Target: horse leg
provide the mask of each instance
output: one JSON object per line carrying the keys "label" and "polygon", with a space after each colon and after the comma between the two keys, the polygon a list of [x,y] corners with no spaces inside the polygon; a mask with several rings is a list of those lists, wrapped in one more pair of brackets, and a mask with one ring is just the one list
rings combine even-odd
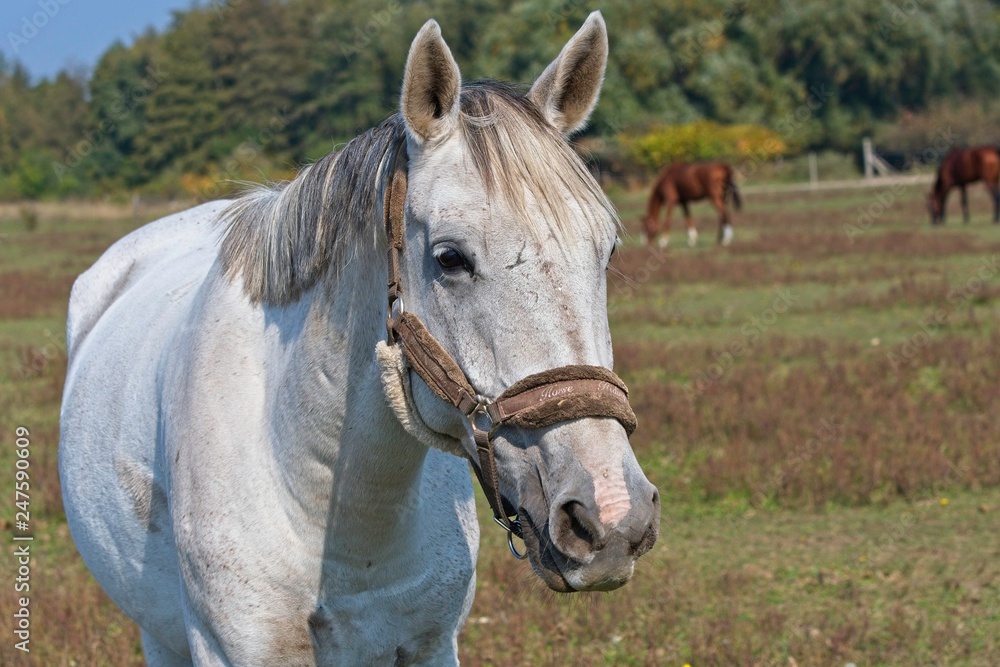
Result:
{"label": "horse leg", "polygon": [[695,247],[698,239],[698,233],[690,213],[688,202],[682,202],[681,205],[683,209],[685,218],[685,223],[687,231],[689,247]]}
{"label": "horse leg", "polygon": [[724,190],[722,195],[713,198],[713,203],[720,216],[717,242],[723,246],[728,246],[731,242],[733,235],[729,213],[726,206]]}
{"label": "horse leg", "polygon": [[960,186],[961,198],[961,203],[963,214],[963,220],[966,225],[969,221],[969,216],[967,194],[967,189],[965,185]]}
{"label": "horse leg", "polygon": [[643,228],[642,235],[642,243],[646,246],[650,245],[659,232],[659,222],[658,217],[652,217],[647,215],[642,221]]}
{"label": "horse leg", "polygon": [[673,199],[668,197],[666,203],[666,216],[662,227],[661,228],[661,235],[658,241],[658,247],[662,249],[667,249],[669,242],[669,238],[672,222],[673,209],[675,202]]}
{"label": "horse leg", "polygon": [[1000,182],[995,182],[991,183],[987,181],[987,186],[993,201],[993,223],[996,224],[1000,223]]}
{"label": "horse leg", "polygon": [[142,645],[147,667],[193,667],[192,659],[183,657],[179,655],[161,643],[154,637],[145,630],[141,630]]}

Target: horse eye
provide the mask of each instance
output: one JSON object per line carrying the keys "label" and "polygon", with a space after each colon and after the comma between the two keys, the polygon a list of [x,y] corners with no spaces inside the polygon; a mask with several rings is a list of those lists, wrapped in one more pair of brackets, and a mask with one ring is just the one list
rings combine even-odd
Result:
{"label": "horse eye", "polygon": [[446,270],[454,270],[467,267],[467,263],[465,258],[460,252],[453,248],[446,248],[436,254],[435,257],[441,267]]}

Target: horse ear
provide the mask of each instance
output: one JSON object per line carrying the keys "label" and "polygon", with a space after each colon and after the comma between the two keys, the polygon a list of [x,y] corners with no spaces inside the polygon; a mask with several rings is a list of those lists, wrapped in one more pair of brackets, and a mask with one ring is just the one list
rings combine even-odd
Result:
{"label": "horse ear", "polygon": [[426,22],[412,42],[406,63],[401,100],[401,111],[411,135],[421,143],[436,140],[448,135],[457,124],[461,81],[459,68],[442,36],[439,24],[432,19]]}
{"label": "horse ear", "polygon": [[559,55],[544,71],[533,85],[528,95],[549,122],[561,132],[568,135],[583,127],[597,102],[602,84],[608,56],[608,45],[606,25],[600,12],[596,10],[564,47]]}

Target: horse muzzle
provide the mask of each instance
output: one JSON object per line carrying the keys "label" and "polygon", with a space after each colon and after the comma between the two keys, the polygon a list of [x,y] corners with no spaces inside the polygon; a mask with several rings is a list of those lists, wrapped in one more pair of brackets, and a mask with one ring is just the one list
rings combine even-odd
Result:
{"label": "horse muzzle", "polygon": [[660,510],[659,497],[655,487],[646,482],[649,488],[649,497],[644,504],[634,505],[623,520],[612,526],[600,521],[600,513],[593,505],[571,497],[563,497],[548,507],[528,508],[536,504],[530,500],[519,509],[519,517],[530,563],[538,576],[553,590],[560,592],[591,591],[609,591],[621,587],[631,579],[636,560],[651,549],[658,536]]}
{"label": "horse muzzle", "polygon": [[[575,454],[580,447],[560,445],[546,437],[538,446],[539,459],[533,474],[519,474],[517,484],[518,518],[529,559],[536,574],[552,589],[559,592],[613,590],[627,583],[632,576],[636,560],[650,550],[658,537],[660,517],[659,491],[644,477],[633,456],[626,456],[626,464],[620,473],[607,476],[600,470],[588,471]],[[578,430],[576,426],[559,430],[563,435]]]}

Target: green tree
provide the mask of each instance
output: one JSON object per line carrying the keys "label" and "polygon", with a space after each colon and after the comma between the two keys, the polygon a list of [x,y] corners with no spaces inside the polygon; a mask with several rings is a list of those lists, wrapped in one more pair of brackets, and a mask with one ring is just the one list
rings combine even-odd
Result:
{"label": "green tree", "polygon": [[[586,133],[607,137],[643,135],[657,127],[709,120],[727,125],[758,124],[776,131],[792,151],[808,148],[855,149],[858,137],[907,113],[939,108],[943,101],[961,99],[993,100],[1000,87],[1000,26],[996,5],[986,0],[846,0],[840,3],[808,0],[606,0],[588,4],[573,0],[373,0],[221,0],[176,13],[172,25],[162,33],[148,32],[130,44],[109,46],[89,78],[67,73],[35,83],[20,64],[0,59],[0,179],[9,193],[15,180],[31,193],[143,187],[178,181],[183,173],[240,177],[318,157],[392,113],[398,104],[402,68],[412,36],[429,17],[436,17],[467,79],[487,77],[531,83],[595,7],[602,10],[609,26],[611,49],[604,90]],[[56,172],[56,183],[39,177],[38,167],[48,161]]]}
{"label": "green tree", "polygon": [[145,181],[151,175],[135,157],[137,140],[146,127],[146,108],[150,95],[165,80],[165,73],[158,70],[154,57],[159,36],[151,30],[143,35],[132,45],[127,47],[119,42],[111,46],[98,63],[90,80],[90,125],[93,129],[94,144],[92,153],[86,163],[87,175],[93,180],[132,188]]}
{"label": "green tree", "polygon": [[[302,32],[287,4],[271,0],[244,0],[227,8],[212,18],[209,56],[222,123],[226,130],[226,144],[249,142],[258,145],[262,136],[267,136],[267,149],[275,152],[288,150],[290,137],[281,131],[304,100],[309,72],[303,65],[308,62],[309,44],[307,33]],[[225,154],[232,146],[220,150]]]}
{"label": "green tree", "polygon": [[151,56],[161,78],[145,102],[145,121],[142,131],[135,138],[136,157],[146,172],[156,173],[168,167],[183,169],[200,169],[207,161],[206,146],[223,128],[219,96],[210,62],[210,8],[197,8],[184,12],[176,12],[172,26],[162,37]]}

